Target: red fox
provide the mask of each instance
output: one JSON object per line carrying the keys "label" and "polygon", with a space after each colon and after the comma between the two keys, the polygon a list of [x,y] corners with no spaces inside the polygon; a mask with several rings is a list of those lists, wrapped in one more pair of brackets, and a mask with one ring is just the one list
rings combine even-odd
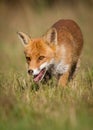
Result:
{"label": "red fox", "polygon": [[64,20],[64,19],[56,22],[42,37],[34,39],[32,39],[26,34],[22,32],[18,32],[18,35],[22,42],[24,46],[24,51],[26,59],[28,66],[28,73],[31,75],[33,75],[33,80],[37,83],[43,80],[46,80],[51,79],[52,76],[55,76],[58,81],[58,85],[64,86],[73,78],[74,74],[77,69],[78,64],[83,45],[83,37],[80,29],[78,25],[72,20]]}

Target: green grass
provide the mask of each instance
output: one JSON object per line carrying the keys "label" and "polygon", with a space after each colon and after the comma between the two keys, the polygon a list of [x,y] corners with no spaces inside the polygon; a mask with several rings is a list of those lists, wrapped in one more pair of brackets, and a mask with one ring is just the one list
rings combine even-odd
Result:
{"label": "green grass", "polygon": [[20,130],[20,129],[24,130],[28,129],[29,130],[35,130],[33,129],[40,130],[44,130],[42,129],[49,130],[57,130],[55,129],[62,130],[60,129],[69,130],[83,130],[81,129],[88,130],[92,130],[93,126],[93,70],[88,70],[86,73],[85,71],[78,75],[74,82],[72,83],[68,86],[64,88],[59,87],[55,87],[55,83],[52,81],[53,83],[49,85],[42,85],[41,83],[38,90],[36,90],[36,86],[32,83],[31,79],[29,79],[24,75],[23,75],[16,73],[11,73],[6,76],[2,74],[0,77],[0,130],[11,130],[9,129]]}
{"label": "green grass", "polygon": [[[92,36],[93,32],[92,25],[93,27],[93,19],[91,15],[93,12],[92,8],[85,7],[82,5],[78,5],[78,8],[64,7],[59,6],[51,9],[47,9],[42,12],[37,13],[33,11],[26,6],[23,11],[19,9],[15,11],[15,10],[12,11],[3,6],[0,11],[1,20],[0,23],[0,29],[2,29],[0,40],[0,130],[59,130],[93,130],[93,55],[93,40]],[[33,83],[32,79],[27,76],[25,65],[25,58],[23,53],[23,49],[19,40],[17,36],[16,31],[22,31],[27,32],[32,34],[32,37],[36,37],[41,35],[56,21],[61,18],[69,18],[74,20],[78,22],[82,30],[84,38],[84,45],[81,62],[81,67],[74,81],[69,84],[68,86],[64,87],[56,87],[55,82],[53,79],[47,84],[39,84],[39,88]],[[8,16],[5,14],[9,14]]]}

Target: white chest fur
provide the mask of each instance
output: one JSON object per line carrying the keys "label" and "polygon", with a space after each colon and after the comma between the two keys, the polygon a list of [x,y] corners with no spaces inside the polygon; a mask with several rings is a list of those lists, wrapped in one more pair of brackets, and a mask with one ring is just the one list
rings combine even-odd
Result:
{"label": "white chest fur", "polygon": [[54,73],[57,74],[63,74],[69,70],[69,64],[65,64],[64,61],[60,61],[59,63],[55,65],[54,69]]}
{"label": "white chest fur", "polygon": [[69,70],[69,64],[68,64],[65,62],[66,58],[66,51],[67,53],[65,46],[63,45],[60,47],[58,47],[57,52],[58,55],[60,51],[61,53],[60,52],[61,57],[60,61],[56,63],[55,61],[54,68],[54,74],[63,74]]}

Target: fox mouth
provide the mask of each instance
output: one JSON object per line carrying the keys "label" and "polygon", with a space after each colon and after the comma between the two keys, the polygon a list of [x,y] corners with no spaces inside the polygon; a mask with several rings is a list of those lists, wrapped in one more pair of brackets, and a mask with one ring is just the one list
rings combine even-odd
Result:
{"label": "fox mouth", "polygon": [[43,68],[40,72],[39,74],[33,76],[35,77],[32,79],[36,82],[38,82],[42,80],[45,75],[46,71],[46,68]]}

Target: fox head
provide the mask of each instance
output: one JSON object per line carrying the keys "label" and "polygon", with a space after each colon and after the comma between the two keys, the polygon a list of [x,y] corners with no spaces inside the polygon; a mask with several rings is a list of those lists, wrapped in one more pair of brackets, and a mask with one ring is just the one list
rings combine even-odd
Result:
{"label": "fox head", "polygon": [[24,51],[26,59],[28,66],[28,72],[31,76],[32,74],[34,78],[33,78],[35,82],[37,82],[41,81],[44,77],[46,73],[49,69],[54,63],[54,60],[56,56],[56,55],[55,51],[56,53],[57,39],[57,32],[55,28],[50,28],[52,29],[48,30],[46,34],[40,38],[35,39],[31,39],[28,35],[22,32],[18,32],[18,35],[22,42],[24,47]]}

